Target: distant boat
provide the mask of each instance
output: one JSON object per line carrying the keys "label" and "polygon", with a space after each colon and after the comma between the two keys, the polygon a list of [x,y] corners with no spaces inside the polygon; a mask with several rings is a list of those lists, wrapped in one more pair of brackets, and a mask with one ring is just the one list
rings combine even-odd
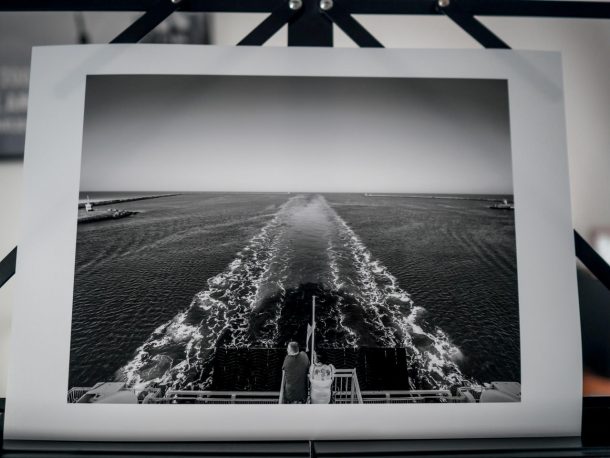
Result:
{"label": "distant boat", "polygon": [[494,205],[489,206],[490,209],[503,210],[514,210],[514,204],[512,204],[508,203],[507,199],[503,199],[503,203],[492,204]]}
{"label": "distant boat", "polygon": [[85,204],[85,208],[86,212],[90,212],[93,211],[93,204],[90,202],[89,197],[90,196],[87,196],[87,200]]}

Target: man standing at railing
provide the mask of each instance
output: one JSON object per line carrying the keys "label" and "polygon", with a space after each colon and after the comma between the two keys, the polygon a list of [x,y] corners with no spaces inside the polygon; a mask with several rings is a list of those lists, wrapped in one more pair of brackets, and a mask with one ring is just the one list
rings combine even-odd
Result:
{"label": "man standing at railing", "polygon": [[287,349],[287,353],[282,368],[284,372],[284,397],[285,403],[305,403],[307,400],[307,376],[309,369],[310,362],[306,353],[299,350],[298,342],[289,342]]}

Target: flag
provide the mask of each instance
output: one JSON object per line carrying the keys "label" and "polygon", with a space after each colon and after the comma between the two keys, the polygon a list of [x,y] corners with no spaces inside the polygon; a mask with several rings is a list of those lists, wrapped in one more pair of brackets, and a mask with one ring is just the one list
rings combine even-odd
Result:
{"label": "flag", "polygon": [[312,326],[308,323],[307,328],[306,346],[307,349],[309,346],[309,340],[312,334],[313,330]]}

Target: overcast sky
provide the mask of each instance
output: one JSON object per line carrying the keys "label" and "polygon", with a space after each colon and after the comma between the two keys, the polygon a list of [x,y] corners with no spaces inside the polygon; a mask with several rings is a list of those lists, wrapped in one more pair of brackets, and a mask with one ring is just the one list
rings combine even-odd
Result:
{"label": "overcast sky", "polygon": [[489,80],[268,77],[198,76],[130,76],[89,76],[87,82],[81,181],[81,191],[250,191],[456,193],[512,193],[512,183],[507,86],[505,81]]}

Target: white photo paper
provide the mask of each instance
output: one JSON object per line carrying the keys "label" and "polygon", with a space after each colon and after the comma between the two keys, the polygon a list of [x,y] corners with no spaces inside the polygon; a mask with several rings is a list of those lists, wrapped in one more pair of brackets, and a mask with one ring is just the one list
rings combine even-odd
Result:
{"label": "white photo paper", "polygon": [[163,441],[442,438],[580,435],[581,351],[564,122],[560,55],[548,52],[336,49],[230,48],[169,45],[94,45],[34,48],[25,156],[25,197],[17,266],[17,285],[5,436],[9,440]]}

